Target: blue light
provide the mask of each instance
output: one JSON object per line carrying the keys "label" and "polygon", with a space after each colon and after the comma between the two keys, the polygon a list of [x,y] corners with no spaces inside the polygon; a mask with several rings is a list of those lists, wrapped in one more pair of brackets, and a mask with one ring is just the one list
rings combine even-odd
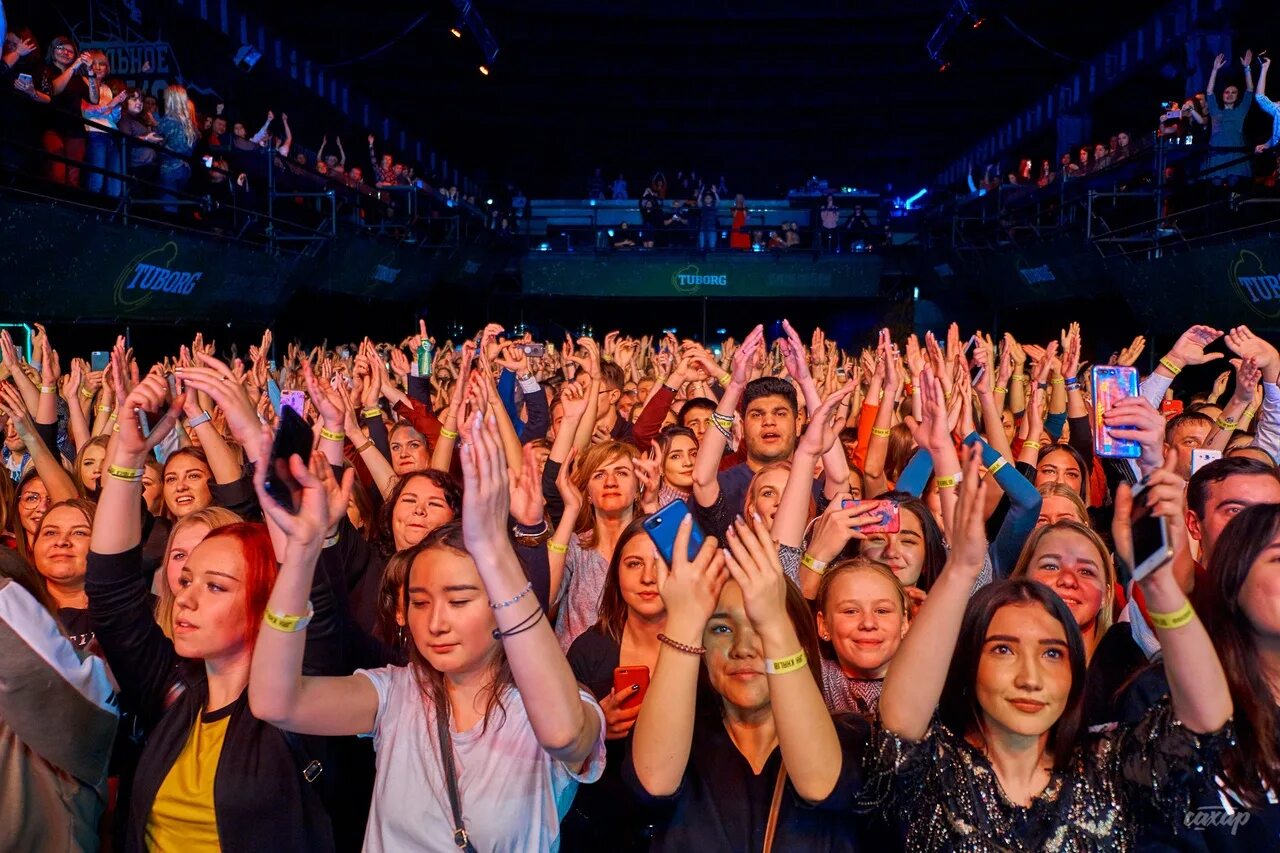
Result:
{"label": "blue light", "polygon": [[722,335],[727,335],[727,328],[719,328],[715,330],[715,334]]}
{"label": "blue light", "polygon": [[596,206],[596,198],[595,200],[594,198],[589,200],[589,206],[594,207]]}
{"label": "blue light", "polygon": [[607,231],[607,235],[611,238],[615,237],[615,233],[613,229],[608,229]]}
{"label": "blue light", "polygon": [[923,188],[905,200],[905,208],[909,210],[911,209],[913,204],[923,198],[927,194],[928,190],[927,188]]}
{"label": "blue light", "polygon": [[538,250],[543,252],[547,252],[551,251],[551,247],[550,243],[544,242],[539,245]]}

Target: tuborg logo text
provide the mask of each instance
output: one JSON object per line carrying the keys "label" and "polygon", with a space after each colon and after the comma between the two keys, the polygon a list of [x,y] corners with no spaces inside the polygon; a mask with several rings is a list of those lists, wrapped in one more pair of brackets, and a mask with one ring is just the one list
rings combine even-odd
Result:
{"label": "tuborg logo text", "polygon": [[674,288],[678,291],[684,293],[696,292],[698,288],[704,286],[727,287],[727,274],[701,274],[698,267],[694,265],[689,265],[672,274],[671,281]]}
{"label": "tuborg logo text", "polygon": [[190,294],[203,275],[200,271],[188,272],[140,263],[135,267],[134,274],[125,289],[134,289],[147,290],[184,295]]}
{"label": "tuborg logo text", "polygon": [[1280,276],[1267,273],[1259,256],[1252,251],[1241,250],[1228,271],[1228,278],[1242,300],[1257,314],[1266,318],[1280,317]]}

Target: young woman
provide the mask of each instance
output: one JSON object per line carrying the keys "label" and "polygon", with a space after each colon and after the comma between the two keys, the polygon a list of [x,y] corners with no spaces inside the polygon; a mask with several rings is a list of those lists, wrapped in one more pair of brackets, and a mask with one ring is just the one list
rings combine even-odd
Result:
{"label": "young woman", "polygon": [[1078,491],[1062,483],[1052,482],[1037,487],[1042,499],[1041,509],[1035,526],[1040,527],[1062,521],[1074,521],[1086,526],[1090,523],[1088,512]]}
{"label": "young woman", "polygon": [[88,612],[88,600],[85,591],[86,563],[95,509],[93,502],[78,498],[54,504],[42,517],[32,542],[32,560],[58,610],[59,619],[73,644],[79,649],[89,645],[94,636]]}
{"label": "young woman", "polygon": [[127,166],[131,172],[152,176],[158,159],[158,153],[155,147],[143,143],[163,143],[163,137],[156,130],[144,109],[144,93],[140,88],[132,87],[127,89],[123,112],[118,121],[118,127],[121,132],[134,139],[139,140],[138,144],[129,143]]}
{"label": "young woman", "polygon": [[[874,743],[877,783],[886,783],[889,807],[907,827],[907,850],[1066,849],[1125,849],[1131,845],[1142,805],[1150,804],[1177,821],[1184,815],[1189,790],[1228,737],[1232,704],[1223,670],[1207,635],[1166,563],[1141,581],[1147,600],[1166,625],[1157,629],[1171,676],[1172,706],[1158,708],[1136,725],[1092,734],[1081,726],[1086,651],[1075,620],[1061,599],[1041,584],[1023,580],[997,581],[970,595],[985,562],[984,512],[988,482],[979,477],[980,455],[971,449],[962,472],[950,557],[889,669],[880,703],[881,728]],[[1175,521],[1182,483],[1168,470],[1151,475],[1154,512]],[[1128,488],[1122,488],[1116,506],[1128,500]]]}
{"label": "young woman", "polygon": [[635,794],[653,808],[657,821],[651,851],[840,850],[869,849],[866,824],[851,812],[861,788],[860,768],[868,725],[854,716],[835,723],[824,705],[819,683],[817,647],[810,610],[794,585],[786,579],[769,533],[758,520],[751,527],[738,520],[727,537],[729,556],[709,537],[693,561],[686,558],[692,519],[683,521],[676,538],[674,566],[659,572],[659,588],[668,613],[657,665],[633,733],[632,746],[623,773]]}
{"label": "young woman", "polygon": [[751,250],[751,236],[747,228],[748,211],[743,193],[736,194],[734,205],[732,209],[732,218],[730,236],[730,248],[737,250],[747,251]]}
{"label": "young woman", "polygon": [[82,102],[89,96],[88,76],[90,58],[88,53],[79,53],[75,42],[68,37],[59,35],[50,42],[47,56],[48,66],[47,73],[52,91],[49,121],[43,136],[43,148],[49,156],[46,167],[47,177],[56,182],[78,187],[80,183],[80,163],[85,159],[86,131],[80,114]]}
{"label": "young woman", "polygon": [[[185,86],[171,83],[164,91],[164,117],[158,121],[156,130],[164,139],[164,144],[169,153],[162,156],[160,166],[160,181],[165,190],[163,198],[169,202],[176,202],[176,193],[184,190],[191,178],[191,166],[188,159],[198,138],[195,107],[188,98]],[[171,214],[177,212],[177,204],[166,204],[164,210]]]}
{"label": "young woman", "polygon": [[1246,51],[1242,61],[1246,91],[1242,94],[1238,85],[1233,84],[1223,87],[1221,95],[1221,105],[1215,91],[1219,70],[1228,63],[1224,54],[1218,54],[1214,61],[1205,92],[1211,131],[1209,141],[1210,151],[1201,170],[1209,181],[1231,184],[1252,179],[1252,168],[1244,134],[1245,119],[1253,102],[1254,88],[1251,72],[1252,51]]}
{"label": "young woman", "polygon": [[694,468],[698,452],[698,443],[695,435],[691,429],[675,425],[664,428],[656,440],[659,456],[662,461],[662,483],[659,498],[660,507],[678,500],[688,501],[692,494]]}
{"label": "young woman", "polygon": [[207,508],[213,502],[210,487],[212,473],[203,451],[190,447],[180,449],[169,456],[163,466],[162,487],[165,510],[171,518],[179,519],[191,513]]}
{"label": "young woman", "polygon": [[630,805],[630,795],[622,785],[621,768],[631,732],[642,704],[628,687],[615,692],[615,669],[644,670],[644,684],[655,669],[661,645],[657,638],[665,626],[666,610],[657,589],[658,571],[665,566],[643,526],[643,518],[637,518],[622,532],[610,563],[600,605],[600,620],[575,640],[566,656],[577,680],[594,694],[604,713],[607,757],[605,775],[598,785],[580,789],[564,828],[566,848],[574,850],[604,849],[627,850],[648,849],[643,831],[646,821]]}
{"label": "young woman", "polygon": [[908,596],[898,578],[884,565],[859,557],[837,563],[823,573],[817,591],[817,628],[819,636],[833,653],[822,658],[822,678],[824,699],[832,713],[855,713],[869,721],[877,716],[880,695],[885,675],[910,625]]}
{"label": "young woman", "polygon": [[98,850],[99,823],[108,801],[107,772],[118,720],[114,689],[102,659],[91,655],[82,660],[57,621],[57,609],[36,572],[14,552],[0,548],[0,632],[5,638],[4,654],[0,654],[0,730],[5,745],[0,749],[6,769],[5,795],[0,798],[0,850]]}
{"label": "young woman", "polygon": [[1084,641],[1087,662],[1112,622],[1117,582],[1114,565],[1106,545],[1092,529],[1073,519],[1038,527],[1028,539],[1011,576],[1037,581],[1052,589],[1068,606]]}
{"label": "young woman", "polygon": [[182,580],[187,561],[196,547],[215,530],[242,522],[238,515],[222,507],[211,506],[186,515],[176,521],[171,528],[165,546],[161,570],[154,575],[151,589],[156,598],[155,617],[158,624],[167,637],[172,639],[174,605],[182,587]]}
{"label": "young woman", "polygon": [[91,74],[88,97],[81,102],[81,111],[86,121],[87,138],[84,187],[91,192],[104,192],[109,196],[116,197],[120,195],[122,186],[118,175],[124,171],[122,153],[115,137],[104,128],[117,129],[122,105],[126,97],[125,90],[113,92],[106,82],[111,68],[106,53],[100,50],[89,50]]}
{"label": "young woman", "polygon": [[82,497],[96,500],[100,486],[100,480],[103,470],[108,441],[108,435],[99,435],[89,440],[77,453],[73,466],[73,476]]}
{"label": "young woman", "polygon": [[[250,697],[254,712],[291,731],[333,735],[372,734],[377,755],[377,779],[363,847],[370,851],[417,849],[555,850],[560,822],[579,782],[599,779],[605,761],[603,716],[589,694],[579,689],[508,540],[509,485],[497,424],[475,417],[463,426],[462,461],[465,480],[463,522],[436,530],[412,563],[404,596],[411,663],[335,678],[302,676],[303,635],[268,629],[259,640],[252,665]],[[264,509],[288,536],[285,560],[267,606],[268,614],[306,614],[313,570],[326,533],[346,506],[345,490],[325,487],[295,459],[292,470],[304,489],[298,514],[291,514],[262,494]]]}
{"label": "young woman", "polygon": [[[183,571],[174,608],[172,641],[154,621],[141,568],[141,467],[147,453],[174,428],[182,400],[166,405],[167,385],[159,374],[149,374],[121,404],[109,475],[104,481],[93,531],[86,589],[96,635],[126,701],[148,734],[133,782],[125,849],[220,849],[333,850],[332,829],[317,792],[304,776],[306,746],[252,715],[248,705],[249,664],[277,567],[268,533],[263,525],[235,524],[213,532],[193,550]],[[167,413],[144,438],[136,414],[137,408]]]}

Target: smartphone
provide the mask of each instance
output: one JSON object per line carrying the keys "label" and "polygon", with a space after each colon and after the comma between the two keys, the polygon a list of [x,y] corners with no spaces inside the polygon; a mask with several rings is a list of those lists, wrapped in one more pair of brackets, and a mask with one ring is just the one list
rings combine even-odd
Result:
{"label": "smartphone", "polygon": [[[684,517],[689,514],[688,504],[678,500],[664,507],[644,520],[642,525],[654,543],[662,557],[668,566],[672,565],[675,551],[675,541],[678,528]],[[694,519],[688,545],[687,558],[692,561],[701,547],[705,537]]]}
{"label": "smartphone", "polygon": [[619,703],[619,707],[625,709],[633,708],[642,704],[650,682],[650,672],[648,666],[637,666],[619,667],[614,670],[613,685],[614,693],[635,688],[632,694]]}
{"label": "smartphone", "polygon": [[1141,448],[1138,442],[1120,437],[1105,426],[1104,417],[1107,411],[1122,399],[1138,396],[1138,379],[1137,370],[1131,366],[1111,365],[1096,365],[1091,368],[1091,390],[1093,407],[1094,443],[1095,452],[1098,456],[1112,458],[1137,458],[1141,456]]}
{"label": "smartphone", "polygon": [[536,343],[527,343],[520,346],[521,351],[528,357],[535,358],[542,358],[545,354],[545,345]]}
{"label": "smartphone", "polygon": [[305,392],[298,390],[291,390],[289,391],[282,391],[280,397],[280,405],[278,413],[282,413],[285,408],[291,409],[300,416],[303,416],[305,412]]}
{"label": "smartphone", "polygon": [[881,513],[879,521],[858,528],[860,533],[897,533],[901,530],[900,509],[899,504],[892,500],[871,500],[863,501],[846,499],[841,502],[841,509],[847,509],[852,507],[865,511],[877,510]]}
{"label": "smartphone", "polygon": [[1191,454],[1190,469],[1192,476],[1203,466],[1222,458],[1222,450],[1204,449],[1193,449]]}
{"label": "smartphone", "polygon": [[106,369],[110,361],[111,353],[106,351],[95,351],[91,353],[91,358],[90,362],[92,371],[101,371]]}
{"label": "smartphone", "polygon": [[33,84],[33,79],[31,75],[27,73],[19,73],[18,78],[19,82],[24,86],[29,86]]}
{"label": "smartphone", "polygon": [[202,159],[204,165],[207,169],[211,169],[213,165],[213,157],[210,155],[206,155],[202,157]]}
{"label": "smartphone", "polygon": [[1184,403],[1180,400],[1169,398],[1162,401],[1160,407],[1161,414],[1168,418],[1174,417],[1183,413],[1184,409]]}
{"label": "smartphone", "polygon": [[289,460],[294,455],[300,456],[304,463],[309,462],[313,440],[312,431],[303,418],[290,406],[281,405],[279,425],[273,443],[265,487],[268,494],[282,506],[292,510],[297,508],[294,496],[300,494],[301,488],[289,470]]}
{"label": "smartphone", "polygon": [[1146,494],[1147,484],[1145,480],[1134,487],[1132,494],[1131,525],[1134,559],[1132,581],[1136,582],[1144,578],[1173,557],[1173,549],[1169,542],[1168,524],[1165,518],[1153,515],[1151,509],[1146,504]]}

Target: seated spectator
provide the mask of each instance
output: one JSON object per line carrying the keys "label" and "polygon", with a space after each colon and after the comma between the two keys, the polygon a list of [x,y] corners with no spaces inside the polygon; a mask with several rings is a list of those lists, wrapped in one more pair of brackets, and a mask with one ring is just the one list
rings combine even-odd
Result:
{"label": "seated spectator", "polygon": [[612,244],[614,249],[628,249],[636,246],[633,233],[630,229],[628,223],[622,222],[615,228]]}

